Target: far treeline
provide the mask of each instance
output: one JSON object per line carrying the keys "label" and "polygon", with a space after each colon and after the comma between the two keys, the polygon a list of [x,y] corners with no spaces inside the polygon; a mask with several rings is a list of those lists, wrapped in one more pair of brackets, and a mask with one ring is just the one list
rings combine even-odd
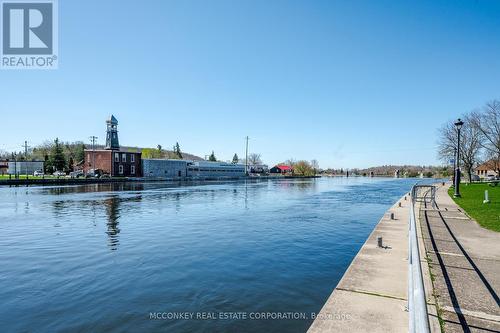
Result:
{"label": "far treeline", "polygon": [[[9,153],[4,151],[0,151],[0,159],[22,161],[26,160],[31,161],[33,160],[44,161],[44,173],[50,173],[57,171],[69,172],[73,171],[83,164],[85,156],[85,151],[88,147],[81,141],[67,142],[62,142],[57,138],[53,141],[47,141],[42,144],[32,148],[27,151],[23,152],[22,151]],[[195,159],[200,159],[199,157],[189,154],[184,154],[181,150],[179,143],[177,141],[171,151],[163,149],[160,144],[155,148],[141,148],[143,158],[159,158],[180,159],[184,158]],[[96,149],[102,149],[104,146],[96,146]]]}
{"label": "far treeline", "polygon": [[302,160],[297,161],[293,159],[290,159],[285,162],[277,165],[286,165],[292,167],[292,174],[298,176],[313,176],[321,172],[318,161],[314,159],[310,161]]}
{"label": "far treeline", "polygon": [[44,161],[44,172],[49,173],[56,171],[73,171],[73,167],[84,160],[84,151],[86,147],[84,143],[80,141],[70,142],[61,142],[57,137],[53,142],[47,141],[42,144],[30,149],[26,152],[14,152],[10,153],[4,152],[0,152],[0,158],[4,159],[21,161],[28,160],[35,160]]}
{"label": "far treeline", "polygon": [[446,178],[452,176],[452,168],[444,166],[425,166],[403,165],[384,165],[382,166],[373,167],[362,169],[355,168],[351,169],[329,169],[324,171],[324,173],[336,175],[344,175],[348,172],[352,175],[368,176],[373,173],[376,176],[382,176],[393,177],[396,170],[399,170],[399,176],[413,178],[422,175],[427,178]]}
{"label": "far treeline", "polygon": [[[460,161],[460,166],[469,181],[471,180],[474,169],[479,165],[488,162],[489,167],[496,172],[498,177],[500,174],[500,100],[492,100],[483,106],[463,115],[460,120],[464,121],[460,131],[460,144],[459,151]],[[457,147],[458,130],[454,120],[450,120],[439,129],[438,152],[439,159],[446,163],[455,160]]]}

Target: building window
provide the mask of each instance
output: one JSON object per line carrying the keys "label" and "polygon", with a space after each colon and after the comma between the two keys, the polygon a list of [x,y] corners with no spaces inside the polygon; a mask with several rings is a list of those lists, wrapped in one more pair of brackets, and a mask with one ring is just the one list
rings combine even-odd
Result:
{"label": "building window", "polygon": [[119,153],[115,153],[115,162],[119,162]]}
{"label": "building window", "polygon": [[131,167],[131,174],[135,174],[135,167],[133,164]]}
{"label": "building window", "polygon": [[123,165],[119,165],[119,174],[123,174]]}
{"label": "building window", "polygon": [[135,154],[131,154],[131,162],[134,163],[135,161]]}
{"label": "building window", "polygon": [[91,157],[90,159],[90,152],[87,156],[87,158],[90,162]]}
{"label": "building window", "polygon": [[127,160],[125,152],[123,155],[122,153],[122,162],[126,162]]}

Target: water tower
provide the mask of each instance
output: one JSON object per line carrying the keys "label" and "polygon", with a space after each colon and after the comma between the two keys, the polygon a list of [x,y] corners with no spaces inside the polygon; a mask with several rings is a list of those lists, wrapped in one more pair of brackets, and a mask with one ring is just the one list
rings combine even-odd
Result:
{"label": "water tower", "polygon": [[107,126],[106,147],[104,148],[114,150],[120,148],[119,144],[117,127],[118,123],[117,119],[116,119],[112,114],[109,119],[106,122]]}

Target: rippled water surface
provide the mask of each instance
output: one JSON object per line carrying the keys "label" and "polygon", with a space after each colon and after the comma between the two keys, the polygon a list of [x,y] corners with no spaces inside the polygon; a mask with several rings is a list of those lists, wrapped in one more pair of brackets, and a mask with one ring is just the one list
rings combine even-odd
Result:
{"label": "rippled water surface", "polygon": [[180,312],[191,314],[236,312],[253,313],[271,312],[308,314],[319,311],[357,252],[383,214],[416,181],[407,179],[323,178],[322,179],[211,183],[184,185],[155,183],[110,184],[57,187],[0,187],[0,325],[2,332],[119,332],[123,331],[206,332],[305,332],[311,323],[311,319],[289,320],[219,319],[150,319],[150,312],[162,312],[170,316]]}

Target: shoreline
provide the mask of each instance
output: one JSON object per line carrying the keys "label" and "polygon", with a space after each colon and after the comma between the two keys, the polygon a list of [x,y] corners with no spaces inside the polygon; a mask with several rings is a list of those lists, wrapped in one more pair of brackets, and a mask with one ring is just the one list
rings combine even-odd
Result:
{"label": "shoreline", "polygon": [[88,178],[49,178],[43,179],[39,178],[17,179],[10,179],[0,180],[0,186],[24,186],[67,185],[82,185],[99,184],[122,183],[157,183],[161,182],[176,183],[180,182],[185,183],[190,183],[202,181],[230,181],[247,180],[292,179],[308,179],[321,178],[321,176],[267,176],[251,177],[244,176],[242,177],[211,177],[189,178],[180,179],[168,178],[104,178],[98,179]]}

